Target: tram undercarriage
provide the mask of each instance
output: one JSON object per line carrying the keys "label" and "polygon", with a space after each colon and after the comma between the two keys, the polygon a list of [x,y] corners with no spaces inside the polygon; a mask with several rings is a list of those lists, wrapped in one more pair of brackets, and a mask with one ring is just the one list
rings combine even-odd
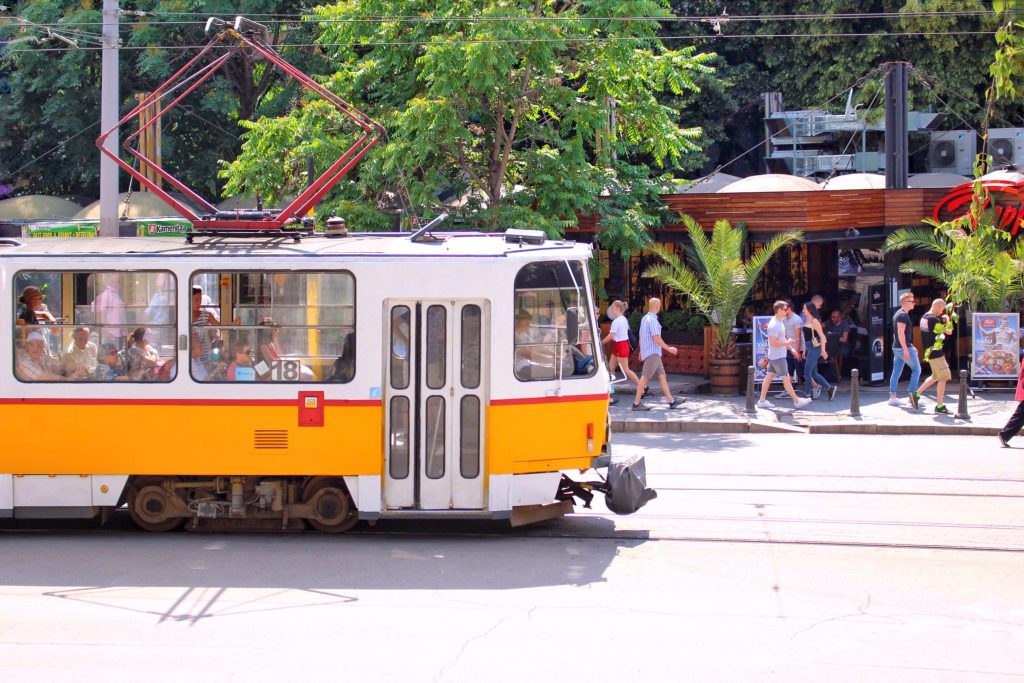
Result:
{"label": "tram undercarriage", "polygon": [[344,481],[339,477],[291,477],[223,476],[196,479],[180,477],[145,476],[133,478],[126,489],[123,500],[133,521],[143,529],[156,532],[172,530],[187,523],[192,530],[239,531],[302,530],[307,523],[315,529],[325,533],[341,533],[353,527],[358,520],[358,514]]}

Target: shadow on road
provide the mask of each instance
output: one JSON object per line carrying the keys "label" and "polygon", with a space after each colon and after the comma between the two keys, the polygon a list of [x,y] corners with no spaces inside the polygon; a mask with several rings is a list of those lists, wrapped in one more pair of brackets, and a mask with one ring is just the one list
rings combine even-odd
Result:
{"label": "shadow on road", "polygon": [[114,587],[273,588],[311,590],[435,590],[500,589],[587,584],[604,581],[604,573],[621,548],[635,547],[646,542],[647,531],[616,532],[614,520],[596,515],[579,515],[519,529],[509,529],[506,524],[473,522],[383,522],[372,528],[361,524],[352,532],[338,536],[304,533],[280,534],[214,534],[181,532],[150,534],[132,529],[121,513],[105,528],[38,522],[30,526],[9,521],[0,526],[3,560],[0,564],[0,586]]}

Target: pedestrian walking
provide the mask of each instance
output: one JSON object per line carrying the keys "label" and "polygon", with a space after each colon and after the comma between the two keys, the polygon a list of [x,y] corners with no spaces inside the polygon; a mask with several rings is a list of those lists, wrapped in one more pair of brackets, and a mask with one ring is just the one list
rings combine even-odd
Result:
{"label": "pedestrian walking", "polygon": [[[639,384],[640,378],[629,368],[629,357],[631,350],[629,339],[629,324],[626,315],[627,306],[622,300],[616,300],[609,305],[608,312],[611,322],[609,334],[603,340],[604,345],[610,341],[613,345],[608,364],[610,379],[614,381],[616,370],[621,367],[625,377],[635,384]],[[611,398],[610,403],[614,405],[618,401]]]}
{"label": "pedestrian walking", "polygon": [[952,378],[943,347],[945,338],[950,335],[953,327],[949,317],[945,312],[946,306],[944,300],[937,298],[932,303],[929,312],[923,316],[920,325],[924,359],[930,366],[931,374],[921,385],[916,394],[918,404],[922,395],[932,384],[936,384],[936,404],[934,410],[936,414],[948,414],[949,410],[944,403],[946,384]]}
{"label": "pedestrian walking", "polygon": [[892,373],[890,379],[890,394],[889,405],[896,406],[903,405],[897,394],[899,381],[905,367],[909,366],[911,371],[908,399],[914,408],[918,408],[918,397],[917,392],[921,371],[921,367],[917,352],[912,343],[912,325],[909,312],[914,307],[915,301],[914,295],[910,292],[905,292],[900,298],[900,307],[893,317],[894,338],[893,345],[894,360]]}
{"label": "pedestrian walking", "polygon": [[790,312],[789,304],[784,301],[776,301],[773,306],[774,317],[769,323],[766,331],[769,345],[767,354],[768,360],[767,373],[762,385],[760,397],[756,407],[765,408],[775,408],[773,404],[766,399],[771,383],[777,375],[782,377],[785,391],[793,401],[795,408],[801,408],[811,403],[811,399],[798,397],[793,387],[787,364],[787,352],[792,349],[794,342],[787,335],[784,321]]}
{"label": "pedestrian walking", "polygon": [[828,360],[828,353],[825,347],[826,339],[820,320],[818,308],[813,302],[805,304],[803,314],[806,322],[803,327],[804,347],[806,348],[805,371],[807,394],[813,398],[818,398],[823,391],[827,393],[829,400],[833,399],[835,394],[837,385],[832,385],[818,370],[818,359]]}
{"label": "pedestrian walking", "polygon": [[1004,448],[1009,448],[1009,441],[1018,434],[1024,425],[1024,364],[1022,364],[1014,398],[1019,402],[1016,408],[1004,427],[998,433],[998,439]]}
{"label": "pedestrian walking", "polygon": [[632,409],[636,411],[650,411],[650,406],[640,403],[650,379],[657,378],[663,393],[668,402],[668,408],[673,409],[681,405],[686,399],[672,397],[662,361],[662,352],[667,351],[674,356],[679,352],[675,347],[667,345],[661,338],[661,326],[657,316],[662,302],[653,296],[648,303],[648,311],[641,320],[639,337],[640,347],[640,357],[643,363],[643,369],[639,380]]}

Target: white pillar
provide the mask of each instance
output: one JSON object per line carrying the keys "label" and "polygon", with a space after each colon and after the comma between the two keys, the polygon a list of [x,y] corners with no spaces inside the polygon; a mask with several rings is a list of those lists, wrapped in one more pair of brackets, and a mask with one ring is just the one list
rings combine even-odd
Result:
{"label": "white pillar", "polygon": [[[119,93],[118,26],[120,13],[117,0],[103,0],[103,8],[101,94],[101,130],[106,131],[113,127],[120,118],[118,111]],[[101,153],[100,158],[100,234],[106,236],[118,236],[118,214],[119,168],[115,162]],[[105,140],[104,148],[116,154],[119,148],[119,136],[116,130]]]}

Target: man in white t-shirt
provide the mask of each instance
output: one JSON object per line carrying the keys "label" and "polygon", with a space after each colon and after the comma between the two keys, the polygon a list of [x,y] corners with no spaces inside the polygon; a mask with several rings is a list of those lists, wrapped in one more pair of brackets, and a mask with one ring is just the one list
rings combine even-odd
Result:
{"label": "man in white t-shirt", "polygon": [[771,383],[777,375],[782,377],[785,390],[794,402],[795,408],[801,408],[811,403],[811,398],[799,398],[793,389],[792,380],[787,367],[787,352],[791,351],[794,343],[788,336],[784,322],[790,311],[789,305],[784,301],[776,301],[773,307],[774,317],[767,327],[768,349],[767,356],[768,364],[767,373],[762,385],[760,397],[757,407],[764,408],[775,408],[773,404],[766,399]]}
{"label": "man in white t-shirt", "polygon": [[[608,314],[611,319],[611,325],[609,333],[602,341],[606,345],[610,340],[613,344],[608,365],[610,377],[614,382],[616,369],[621,367],[625,377],[635,384],[639,384],[639,377],[629,367],[629,356],[631,352],[629,341],[629,324],[626,315],[626,304],[620,300],[616,300],[609,305]],[[615,404],[615,398],[611,402]]]}

